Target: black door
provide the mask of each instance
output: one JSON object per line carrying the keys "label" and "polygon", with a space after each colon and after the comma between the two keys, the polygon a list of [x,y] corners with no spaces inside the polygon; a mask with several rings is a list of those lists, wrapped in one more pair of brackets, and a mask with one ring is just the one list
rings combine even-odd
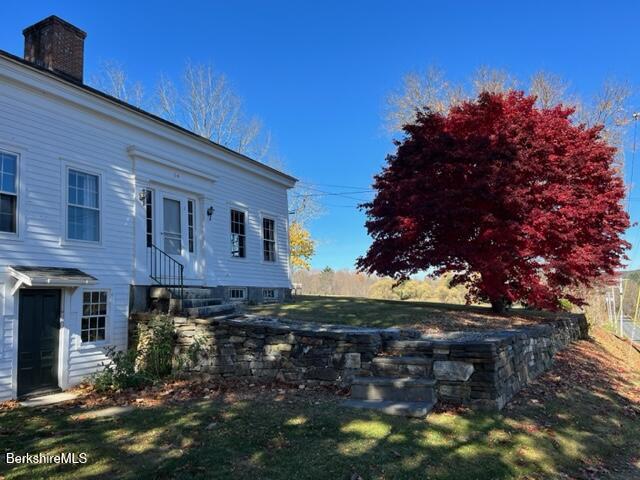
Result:
{"label": "black door", "polygon": [[61,294],[60,290],[51,289],[35,290],[24,289],[20,291],[19,306],[18,377],[18,396],[43,391],[58,389],[57,368]]}

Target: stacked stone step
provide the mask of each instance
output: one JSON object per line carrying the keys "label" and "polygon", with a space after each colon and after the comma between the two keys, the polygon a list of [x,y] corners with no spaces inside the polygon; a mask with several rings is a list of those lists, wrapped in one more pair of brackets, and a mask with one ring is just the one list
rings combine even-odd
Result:
{"label": "stacked stone step", "polygon": [[345,402],[346,406],[376,410],[388,414],[415,417],[425,417],[437,402],[436,383],[432,376],[432,369],[433,361],[431,357],[425,356],[425,352],[432,347],[431,343],[419,340],[393,339],[386,342],[385,355],[378,356],[371,361],[371,376],[366,376],[354,378],[351,389],[351,399]]}
{"label": "stacked stone step", "polygon": [[353,380],[351,390],[351,398],[344,402],[345,406],[355,408],[376,410],[388,414],[415,417],[425,417],[436,403],[436,392],[435,387],[436,383],[434,379],[423,377],[387,377],[377,376],[375,377],[357,377]]}
{"label": "stacked stone step", "polygon": [[377,376],[404,377],[404,376],[425,377],[430,377],[432,374],[432,366],[433,362],[431,358],[418,356],[380,356],[372,359],[372,373]]}

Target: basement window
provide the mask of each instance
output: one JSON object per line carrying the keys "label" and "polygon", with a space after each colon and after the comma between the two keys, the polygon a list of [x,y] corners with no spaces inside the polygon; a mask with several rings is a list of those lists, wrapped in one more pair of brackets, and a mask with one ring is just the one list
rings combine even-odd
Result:
{"label": "basement window", "polygon": [[263,289],[263,300],[266,302],[272,302],[277,300],[277,294],[275,289]]}
{"label": "basement window", "polygon": [[243,302],[246,298],[246,289],[244,288],[231,288],[229,291],[229,297],[232,302]]}

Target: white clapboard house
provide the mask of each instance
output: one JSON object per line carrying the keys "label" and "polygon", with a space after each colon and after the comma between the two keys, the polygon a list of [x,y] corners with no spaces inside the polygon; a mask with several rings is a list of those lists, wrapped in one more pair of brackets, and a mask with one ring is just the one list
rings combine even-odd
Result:
{"label": "white clapboard house", "polygon": [[192,314],[206,314],[221,303],[279,301],[290,293],[287,192],[296,182],[292,177],[98,91],[83,84],[84,31],[56,17],[50,17],[24,30],[24,59],[0,50],[0,400],[73,386],[97,370],[104,361],[106,347],[126,348],[129,313],[172,303]]}

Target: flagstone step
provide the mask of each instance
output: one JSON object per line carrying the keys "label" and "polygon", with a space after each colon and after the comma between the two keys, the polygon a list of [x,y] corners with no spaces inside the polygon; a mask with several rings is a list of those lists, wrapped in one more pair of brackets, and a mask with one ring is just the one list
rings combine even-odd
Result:
{"label": "flagstone step", "polygon": [[392,401],[360,400],[351,399],[343,401],[342,405],[351,408],[375,410],[389,415],[402,416],[418,418],[423,418],[432,410],[436,402],[434,401],[406,402]]}
{"label": "flagstone step", "polygon": [[376,400],[413,402],[420,401],[436,401],[437,397],[435,387],[436,383],[435,379],[422,377],[392,377],[381,376],[377,377],[355,377],[352,382],[351,391],[351,398],[357,400]]}

